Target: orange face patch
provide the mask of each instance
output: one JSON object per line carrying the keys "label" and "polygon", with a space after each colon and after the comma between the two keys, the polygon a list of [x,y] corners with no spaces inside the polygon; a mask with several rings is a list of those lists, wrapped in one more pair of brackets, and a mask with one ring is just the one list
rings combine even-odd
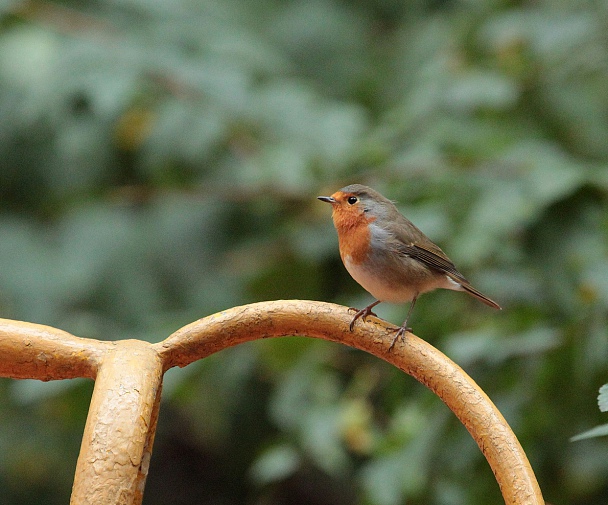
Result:
{"label": "orange face patch", "polygon": [[[338,232],[345,231],[357,226],[362,222],[366,222],[363,208],[357,196],[351,193],[345,193],[338,191],[331,196],[336,200],[332,205],[332,217],[336,228]],[[355,203],[349,203],[349,198],[357,199]]]}

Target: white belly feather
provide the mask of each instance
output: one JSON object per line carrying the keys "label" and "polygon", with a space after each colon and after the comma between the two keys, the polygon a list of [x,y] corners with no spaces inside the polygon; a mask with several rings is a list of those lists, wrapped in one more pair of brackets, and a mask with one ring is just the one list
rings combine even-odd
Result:
{"label": "white belly feather", "polygon": [[377,274],[373,274],[367,269],[361,265],[356,265],[351,261],[349,256],[344,258],[345,266],[350,275],[367,291],[377,300],[398,303],[409,302],[417,293],[408,286],[404,286],[397,290],[392,286],[380,279]]}
{"label": "white belly feather", "polygon": [[376,274],[374,274],[362,265],[353,263],[349,255],[344,258],[344,265],[351,276],[367,291],[376,299],[384,302],[401,303],[409,302],[418,294],[440,288],[462,291],[462,286],[447,276],[438,276],[435,283],[430,283],[421,291],[417,291],[414,286],[409,286],[404,283],[397,287],[393,284],[384,281]]}

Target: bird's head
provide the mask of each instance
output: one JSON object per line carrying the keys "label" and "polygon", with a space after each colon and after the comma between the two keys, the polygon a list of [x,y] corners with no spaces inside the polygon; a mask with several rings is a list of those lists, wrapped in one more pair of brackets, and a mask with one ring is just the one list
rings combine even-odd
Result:
{"label": "bird's head", "polygon": [[318,199],[332,205],[332,215],[335,227],[339,231],[348,229],[362,224],[366,224],[376,220],[388,218],[390,214],[394,209],[392,202],[373,189],[359,184],[353,184],[340,189],[330,196],[319,196]]}

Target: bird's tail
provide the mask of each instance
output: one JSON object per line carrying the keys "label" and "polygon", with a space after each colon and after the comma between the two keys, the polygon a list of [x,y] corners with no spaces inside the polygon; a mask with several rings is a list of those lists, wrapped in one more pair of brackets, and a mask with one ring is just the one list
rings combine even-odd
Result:
{"label": "bird's tail", "polygon": [[493,308],[500,310],[502,309],[498,304],[488,297],[476,289],[470,284],[468,282],[462,283],[461,281],[461,285],[464,291],[465,291],[485,304]]}

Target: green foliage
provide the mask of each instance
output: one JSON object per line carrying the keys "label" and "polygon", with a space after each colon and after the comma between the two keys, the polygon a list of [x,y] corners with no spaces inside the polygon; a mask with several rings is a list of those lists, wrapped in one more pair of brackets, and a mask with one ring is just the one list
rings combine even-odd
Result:
{"label": "green foliage", "polygon": [[[403,212],[444,248],[466,276],[505,308],[500,314],[458,293],[440,292],[421,297],[411,322],[415,330],[463,366],[498,405],[526,449],[547,500],[556,505],[607,503],[608,450],[602,437],[571,443],[569,438],[603,422],[592,398],[606,380],[608,279],[608,52],[605,33],[608,9],[604,2],[521,2],[285,0],[26,2],[0,1],[0,304],[1,316],[52,325],[82,336],[105,339],[137,338],[156,341],[195,319],[235,305],[275,298],[312,298],[362,307],[371,300],[340,265],[328,208],[314,198],[352,182],[368,183],[396,201]],[[418,383],[373,357],[327,342],[290,338],[246,344],[167,375],[157,439],[144,503],[295,503],[393,505],[404,503],[478,504],[501,500],[493,474],[467,432],[439,400]],[[51,383],[0,381],[0,493],[5,504],[67,503],[92,385],[88,382]],[[401,321],[407,308],[381,304],[377,313],[393,322]]]}
{"label": "green foliage", "polygon": [[[595,437],[604,436],[608,435],[608,424],[602,424],[604,425],[597,426],[591,429],[572,437],[571,441],[577,441]],[[598,400],[598,404],[601,411],[604,412],[608,411],[608,384],[604,384],[599,391]]]}

